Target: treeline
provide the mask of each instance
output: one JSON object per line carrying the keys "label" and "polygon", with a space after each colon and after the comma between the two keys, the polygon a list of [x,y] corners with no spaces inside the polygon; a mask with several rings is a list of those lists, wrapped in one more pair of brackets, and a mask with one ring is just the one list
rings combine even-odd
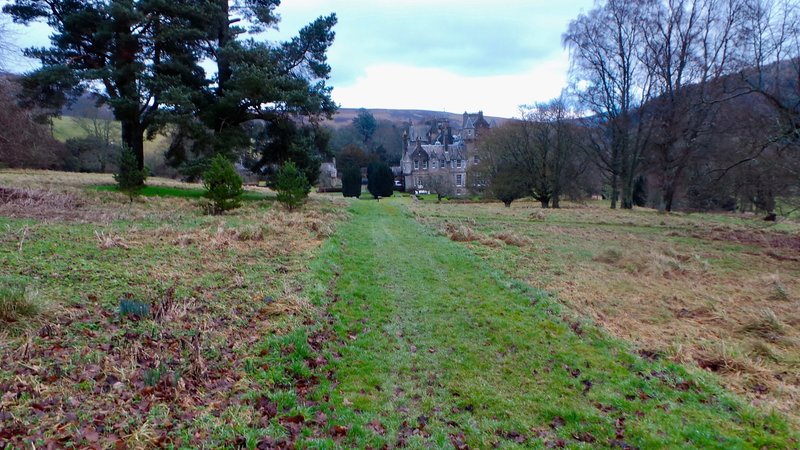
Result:
{"label": "treeline", "polygon": [[528,108],[522,121],[495,130],[482,147],[485,160],[473,181],[500,199],[531,194],[545,206],[558,206],[558,198],[566,192],[589,194],[587,182],[600,176],[612,208],[645,205],[668,211],[676,209],[735,209],[785,212],[800,196],[800,9],[792,2],[753,0],[608,0],[572,21],[562,39],[571,56],[570,84],[561,100]]}
{"label": "treeline", "polygon": [[[320,17],[300,30],[298,35],[285,42],[273,43],[264,39],[262,33],[278,26],[277,0],[175,0],[167,2],[159,0],[14,0],[2,8],[16,23],[46,22],[53,30],[50,47],[25,49],[25,56],[39,59],[42,67],[22,77],[21,102],[53,114],[87,90],[94,92],[99,103],[110,108],[121,127],[122,146],[133,150],[140,168],[144,165],[144,141],[162,132],[173,137],[167,156],[169,162],[191,178],[203,173],[213,155],[222,154],[230,160],[243,160],[255,171],[264,171],[286,160],[294,160],[310,181],[315,181],[331,136],[318,125],[321,119],[330,117],[336,108],[326,84],[330,71],[326,54],[334,38],[335,14]],[[203,66],[214,65],[214,73],[207,74]]]}
{"label": "treeline", "polygon": [[362,162],[360,167],[365,167],[369,161],[378,161],[393,165],[398,165],[402,157],[403,145],[403,132],[406,128],[404,123],[397,123],[387,120],[377,120],[372,113],[362,107],[349,125],[331,130],[330,150],[336,156],[337,160],[350,158],[346,154],[354,155],[363,152],[368,161]]}

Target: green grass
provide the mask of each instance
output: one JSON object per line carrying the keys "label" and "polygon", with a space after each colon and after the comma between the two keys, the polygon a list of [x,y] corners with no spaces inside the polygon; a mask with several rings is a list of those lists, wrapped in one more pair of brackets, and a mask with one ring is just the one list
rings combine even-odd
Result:
{"label": "green grass", "polygon": [[33,318],[41,310],[41,305],[37,304],[28,289],[28,282],[22,278],[18,277],[0,276],[0,322],[5,326],[9,326],[13,323]]}
{"label": "green grass", "polygon": [[754,410],[719,387],[712,378],[690,373],[675,364],[649,362],[633,355],[626,344],[608,337],[592,326],[568,319],[554,298],[494,271],[468,250],[413,222],[398,201],[357,201],[352,204],[353,219],[341,227],[312,267],[321,275],[319,286],[330,286],[319,301],[328,303],[339,344],[330,346],[330,353],[340,356],[335,366],[336,383],[322,384],[322,393],[332,400],[322,409],[347,432],[339,446],[357,448],[407,445],[417,448],[446,448],[464,443],[475,448],[568,446],[572,448],[610,448],[628,445],[645,448],[796,448],[798,438],[783,419]]}
{"label": "green grass", "polygon": [[[196,188],[181,188],[162,186],[148,186],[139,191],[139,195],[151,197],[170,197],[194,199],[203,198],[204,189]],[[241,198],[246,201],[255,201],[272,199],[275,198],[259,192],[249,191],[245,191]],[[94,190],[110,192],[118,192],[117,186],[113,185],[94,186]]]}

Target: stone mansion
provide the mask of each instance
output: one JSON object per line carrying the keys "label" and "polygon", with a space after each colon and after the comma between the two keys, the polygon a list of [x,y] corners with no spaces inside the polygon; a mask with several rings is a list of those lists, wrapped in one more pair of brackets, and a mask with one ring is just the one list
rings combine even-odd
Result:
{"label": "stone mansion", "polygon": [[492,127],[485,119],[482,112],[471,114],[464,112],[460,135],[454,135],[448,119],[442,119],[431,125],[411,125],[404,135],[403,156],[401,162],[401,175],[405,183],[405,191],[412,192],[422,190],[432,191],[444,184],[449,192],[457,196],[469,194],[467,182],[467,170],[470,165],[475,165],[479,162],[476,150],[476,142],[482,133]]}

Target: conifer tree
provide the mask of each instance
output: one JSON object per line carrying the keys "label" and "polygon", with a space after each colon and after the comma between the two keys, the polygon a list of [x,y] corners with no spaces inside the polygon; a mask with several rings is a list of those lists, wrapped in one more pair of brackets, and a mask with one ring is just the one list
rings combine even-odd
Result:
{"label": "conifer tree", "polygon": [[241,198],[243,193],[242,180],[240,176],[236,171],[232,163],[226,159],[223,155],[218,154],[211,160],[209,168],[203,173],[203,184],[206,191],[203,196],[213,201],[212,209],[211,213],[218,214],[241,206]]}
{"label": "conifer tree", "polygon": [[277,174],[276,189],[278,193],[277,200],[291,211],[296,209],[303,205],[310,191],[311,187],[305,176],[296,166],[292,161],[287,161],[279,170]]}
{"label": "conifer tree", "polygon": [[127,194],[131,202],[143,187],[147,177],[148,171],[146,168],[140,169],[138,163],[135,153],[128,148],[123,148],[119,160],[119,169],[118,173],[114,174],[114,178],[118,185],[118,190]]}
{"label": "conifer tree", "polygon": [[346,165],[343,171],[342,178],[342,191],[344,197],[360,197],[362,188],[361,180],[362,178],[361,171],[357,165]]}
{"label": "conifer tree", "polygon": [[390,168],[386,163],[378,162],[373,162],[368,167],[368,189],[374,198],[383,197],[392,197],[394,186],[394,175]]}

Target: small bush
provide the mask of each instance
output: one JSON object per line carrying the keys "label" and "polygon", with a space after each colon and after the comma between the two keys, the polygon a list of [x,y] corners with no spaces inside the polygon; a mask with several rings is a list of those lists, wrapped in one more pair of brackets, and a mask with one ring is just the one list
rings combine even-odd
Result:
{"label": "small bush", "polygon": [[35,316],[39,311],[39,306],[35,303],[32,295],[24,281],[15,278],[4,277],[0,279],[0,322],[8,323],[17,322],[25,318],[29,318]]}
{"label": "small bush", "polygon": [[276,189],[278,193],[277,200],[291,211],[300,207],[306,200],[310,191],[311,187],[305,176],[296,166],[292,161],[287,161],[280,169],[277,174]]}
{"label": "small bush", "polygon": [[118,173],[114,174],[114,179],[117,183],[119,191],[126,193],[129,197],[131,202],[144,186],[148,173],[148,168],[139,169],[137,157],[133,151],[128,148],[124,148],[120,154],[119,163],[119,169]]}
{"label": "small bush", "polygon": [[243,193],[242,180],[231,162],[226,159],[223,155],[218,154],[211,159],[209,168],[203,174],[203,184],[206,191],[203,196],[209,199],[212,203],[209,209],[212,214],[219,214],[237,208],[241,206],[241,198]]}

